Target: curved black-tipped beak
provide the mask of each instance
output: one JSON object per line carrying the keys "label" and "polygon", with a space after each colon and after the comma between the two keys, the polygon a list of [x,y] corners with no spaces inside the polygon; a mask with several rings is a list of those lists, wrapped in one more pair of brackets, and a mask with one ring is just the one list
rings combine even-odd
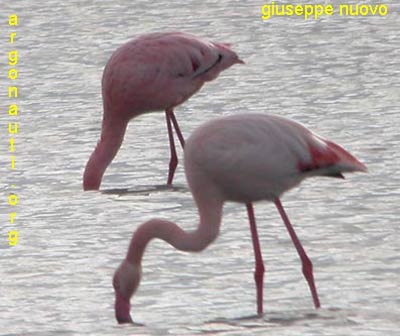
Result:
{"label": "curved black-tipped beak", "polygon": [[115,292],[115,317],[118,323],[121,324],[132,323],[133,325],[133,321],[130,315],[130,305],[129,301],[127,301],[117,292]]}
{"label": "curved black-tipped beak", "polygon": [[126,316],[120,316],[116,315],[117,322],[120,324],[134,324],[134,323],[130,315]]}

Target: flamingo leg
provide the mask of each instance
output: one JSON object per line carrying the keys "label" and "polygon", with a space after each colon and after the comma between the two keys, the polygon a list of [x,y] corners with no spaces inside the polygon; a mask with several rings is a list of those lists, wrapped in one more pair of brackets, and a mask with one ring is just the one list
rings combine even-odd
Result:
{"label": "flamingo leg", "polygon": [[320,303],[316,289],[313,273],[313,266],[311,261],[307,255],[298,238],[292,226],[279,198],[275,199],[275,204],[283,220],[291,238],[300,257],[302,262],[302,270],[305,277],[308,283],[314,302],[315,308],[320,308]]}
{"label": "flamingo leg", "polygon": [[171,185],[173,180],[174,175],[178,162],[177,154],[176,151],[175,144],[171,122],[171,115],[173,115],[173,110],[171,109],[167,109],[166,112],[166,119],[168,132],[170,148],[170,154],[171,156],[169,164],[169,170],[167,182],[167,185]]}
{"label": "flamingo leg", "polygon": [[179,140],[182,147],[184,149],[185,141],[182,134],[179,126],[175,116],[173,110],[170,110],[169,115],[170,119],[172,122],[177,135]]}
{"label": "flamingo leg", "polygon": [[256,285],[257,295],[257,314],[260,315],[263,313],[263,282],[264,274],[265,270],[261,252],[259,240],[257,230],[254,213],[253,207],[252,203],[246,203],[250,226],[253,245],[255,257],[255,269],[254,276]]}

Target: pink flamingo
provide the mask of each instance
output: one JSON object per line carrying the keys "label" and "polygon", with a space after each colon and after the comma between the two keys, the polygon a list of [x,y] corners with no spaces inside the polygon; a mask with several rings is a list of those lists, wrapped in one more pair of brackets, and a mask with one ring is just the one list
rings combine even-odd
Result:
{"label": "pink flamingo", "polygon": [[283,193],[294,187],[307,177],[322,176],[344,178],[342,172],[367,171],[366,166],[338,145],[312,132],[300,124],[285,118],[273,115],[255,114],[241,114],[216,119],[208,122],[194,131],[187,141],[184,151],[185,172],[189,186],[197,206],[200,218],[200,222],[196,230],[189,232],[184,231],[174,223],[159,219],[152,219],[141,225],[133,235],[126,258],[116,271],[113,280],[115,292],[115,315],[119,324],[132,322],[130,314],[130,299],[137,289],[141,278],[141,261],[147,244],[154,238],[162,239],[177,249],[183,251],[200,251],[204,249],[217,238],[222,218],[222,209],[225,201],[245,203],[249,219],[255,257],[255,279],[257,295],[257,312],[260,316],[263,312],[263,282],[264,268],[256,226],[252,202],[265,200],[274,202],[282,218],[302,262],[303,273],[310,289],[315,307],[319,309],[320,305],[313,277],[312,264],[301,244],[282,206],[280,198]]}
{"label": "pink flamingo", "polygon": [[229,44],[210,42],[185,33],[170,32],[168,33],[155,33],[144,35],[123,45],[113,53],[104,70],[102,82],[103,108],[104,110],[101,137],[85,168],[83,179],[83,190],[98,190],[104,173],[106,169],[117,153],[122,143],[128,122],[132,119],[144,113],[155,111],[165,110],[169,139],[171,156],[167,184],[172,184],[174,173],[178,162],[176,152],[172,128],[174,127],[183,148],[184,140],[174,114],[173,109],[184,102],[201,88],[205,82],[213,80],[224,70],[238,63],[243,63],[231,49]]}

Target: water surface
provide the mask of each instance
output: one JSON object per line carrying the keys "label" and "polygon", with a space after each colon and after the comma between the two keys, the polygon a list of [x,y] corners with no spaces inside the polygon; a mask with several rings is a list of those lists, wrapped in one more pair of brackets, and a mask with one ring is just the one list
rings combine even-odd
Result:
{"label": "water surface", "polygon": [[[1,140],[0,262],[1,266],[0,335],[363,335],[398,335],[400,311],[399,289],[399,202],[400,48],[398,4],[389,4],[390,14],[385,17],[347,18],[335,16],[305,21],[301,18],[275,18],[262,23],[259,1],[172,1],[165,2],[131,1],[22,1],[2,3],[2,30],[7,13],[15,11],[20,17],[16,46],[19,52],[20,131],[16,138],[17,170],[9,172],[8,136],[4,133],[10,118],[4,113],[0,113]],[[304,123],[308,127],[341,144],[369,167],[369,173],[349,175],[345,181],[323,178],[307,181],[283,197],[283,203],[314,265],[322,309],[315,311],[295,250],[273,205],[261,202],[255,206],[266,267],[265,284],[265,317],[255,318],[254,259],[245,208],[237,204],[226,204],[220,238],[200,255],[177,252],[161,241],[151,242],[144,259],[142,284],[132,303],[132,317],[144,327],[118,326],[114,320],[111,276],[124,255],[133,231],[143,222],[153,217],[168,218],[188,230],[197,225],[196,208],[187,189],[182,166],[178,166],[176,178],[177,190],[160,190],[152,187],[165,184],[169,151],[164,116],[159,113],[142,116],[130,124],[123,147],[105,175],[102,188],[108,192],[82,192],[81,187],[84,166],[98,139],[102,112],[100,81],[104,64],[115,48],[130,38],[147,31],[180,30],[231,43],[247,64],[230,68],[175,111],[185,137],[196,127],[211,117],[243,112],[277,113]],[[10,230],[8,198],[12,184],[19,199],[15,224],[20,236],[17,247],[9,248],[6,233]],[[1,61],[1,90],[9,84],[3,69],[9,69],[4,56]],[[0,49],[9,50],[8,42],[3,38]]]}

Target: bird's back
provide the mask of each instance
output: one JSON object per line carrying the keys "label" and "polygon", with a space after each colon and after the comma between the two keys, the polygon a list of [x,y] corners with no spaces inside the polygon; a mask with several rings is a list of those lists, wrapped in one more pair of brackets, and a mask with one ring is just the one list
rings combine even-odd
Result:
{"label": "bird's back", "polygon": [[195,131],[187,141],[185,152],[185,164],[187,177],[190,186],[196,189],[207,183],[198,183],[198,176],[215,186],[221,194],[221,198],[234,201],[247,202],[265,199],[272,200],[299,183],[305,178],[309,176],[334,174],[335,172],[359,170],[352,166],[347,167],[341,163],[342,151],[350,155],[337,145],[337,153],[333,153],[327,144],[326,140],[313,133],[300,124],[285,118],[274,115],[258,114],[241,114],[216,119],[204,124]]}
{"label": "bird's back", "polygon": [[[141,36],[124,44],[113,53],[104,70],[102,83],[103,89],[103,96],[106,106],[129,106],[131,110],[138,114],[146,112],[163,110],[174,107],[182,103],[201,88],[205,81],[214,79],[221,72],[235,63],[239,63],[237,55],[225,45],[207,41],[186,33],[172,32],[170,33],[154,33]],[[224,59],[220,60],[220,55],[224,55]]]}

